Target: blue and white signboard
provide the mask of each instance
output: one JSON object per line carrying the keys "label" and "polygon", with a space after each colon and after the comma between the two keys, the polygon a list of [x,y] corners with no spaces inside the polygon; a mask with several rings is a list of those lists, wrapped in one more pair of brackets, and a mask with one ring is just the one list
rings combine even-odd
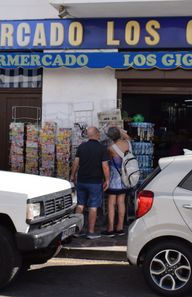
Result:
{"label": "blue and white signboard", "polygon": [[161,49],[188,49],[192,47],[192,17],[153,17],[149,18],[102,18],[68,19],[27,20],[10,20],[0,21],[0,50],[17,50],[66,49],[123,49],[136,50],[143,49],[147,50],[156,48]]}
{"label": "blue and white signboard", "polygon": [[140,69],[151,69],[155,68],[162,69],[176,69],[174,68],[192,69],[192,52],[188,51],[178,52],[172,52],[167,52],[107,52],[109,53],[81,52],[76,53],[72,52],[58,53],[53,52],[45,53],[40,53],[36,52],[28,53],[17,52],[13,53],[4,52],[4,53],[0,52],[0,68],[12,68],[12,69],[20,67],[29,69],[42,67],[47,68],[57,68],[61,67],[74,68],[81,68],[85,67],[95,69],[99,69],[109,67],[115,69],[127,69],[131,68]]}

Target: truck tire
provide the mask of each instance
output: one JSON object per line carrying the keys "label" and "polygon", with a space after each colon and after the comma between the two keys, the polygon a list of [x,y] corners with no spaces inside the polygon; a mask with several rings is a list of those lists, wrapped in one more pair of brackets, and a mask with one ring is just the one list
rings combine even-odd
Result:
{"label": "truck tire", "polygon": [[0,263],[1,267],[0,272],[0,289],[1,289],[8,285],[12,281],[19,271],[21,266],[21,257],[16,247],[13,236],[9,230],[1,226],[0,227]]}

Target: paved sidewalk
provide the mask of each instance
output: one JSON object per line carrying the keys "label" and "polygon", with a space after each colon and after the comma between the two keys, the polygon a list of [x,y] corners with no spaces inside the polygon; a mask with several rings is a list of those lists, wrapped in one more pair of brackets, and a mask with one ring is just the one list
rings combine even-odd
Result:
{"label": "paved sidewalk", "polygon": [[[126,231],[126,235],[120,236],[116,236],[111,238],[106,236],[101,236],[103,237],[94,240],[86,239],[85,237],[73,238],[71,242],[65,244],[57,257],[63,257],[85,259],[90,259],[122,261],[127,261],[126,253],[127,247],[127,236],[129,225],[133,221],[134,217],[131,211],[133,207],[127,206],[130,213],[126,215],[125,226],[124,230]],[[107,219],[106,215],[103,215],[104,212],[98,211],[98,216],[96,226],[96,232],[98,231],[100,232],[106,229]],[[85,214],[85,219],[84,230],[86,229],[87,223],[87,214]],[[131,205],[131,202],[128,203]]]}
{"label": "paved sidewalk", "polygon": [[122,236],[116,236],[111,238],[106,236],[102,236],[101,238],[95,239],[94,240],[86,239],[85,237],[75,238],[72,239],[72,242],[68,243],[66,243],[64,247],[62,249],[58,257],[79,258],[88,259],[92,259],[122,261],[126,261],[127,238],[127,234]]}

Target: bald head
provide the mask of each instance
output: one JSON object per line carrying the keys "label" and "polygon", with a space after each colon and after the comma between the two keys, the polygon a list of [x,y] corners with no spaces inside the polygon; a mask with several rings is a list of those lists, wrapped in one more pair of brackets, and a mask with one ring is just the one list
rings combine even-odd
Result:
{"label": "bald head", "polygon": [[89,139],[93,139],[98,140],[100,136],[100,134],[99,130],[95,127],[88,127],[87,130],[87,135]]}

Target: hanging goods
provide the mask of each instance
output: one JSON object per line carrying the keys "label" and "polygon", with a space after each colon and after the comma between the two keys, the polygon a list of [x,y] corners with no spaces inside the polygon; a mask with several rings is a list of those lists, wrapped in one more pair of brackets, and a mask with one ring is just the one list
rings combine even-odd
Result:
{"label": "hanging goods", "polygon": [[132,152],[129,151],[125,153],[122,152],[116,144],[111,145],[116,152],[122,159],[121,176],[122,180],[124,184],[127,188],[132,188],[136,186],[139,180],[140,176],[140,172],[137,160],[132,153]]}

